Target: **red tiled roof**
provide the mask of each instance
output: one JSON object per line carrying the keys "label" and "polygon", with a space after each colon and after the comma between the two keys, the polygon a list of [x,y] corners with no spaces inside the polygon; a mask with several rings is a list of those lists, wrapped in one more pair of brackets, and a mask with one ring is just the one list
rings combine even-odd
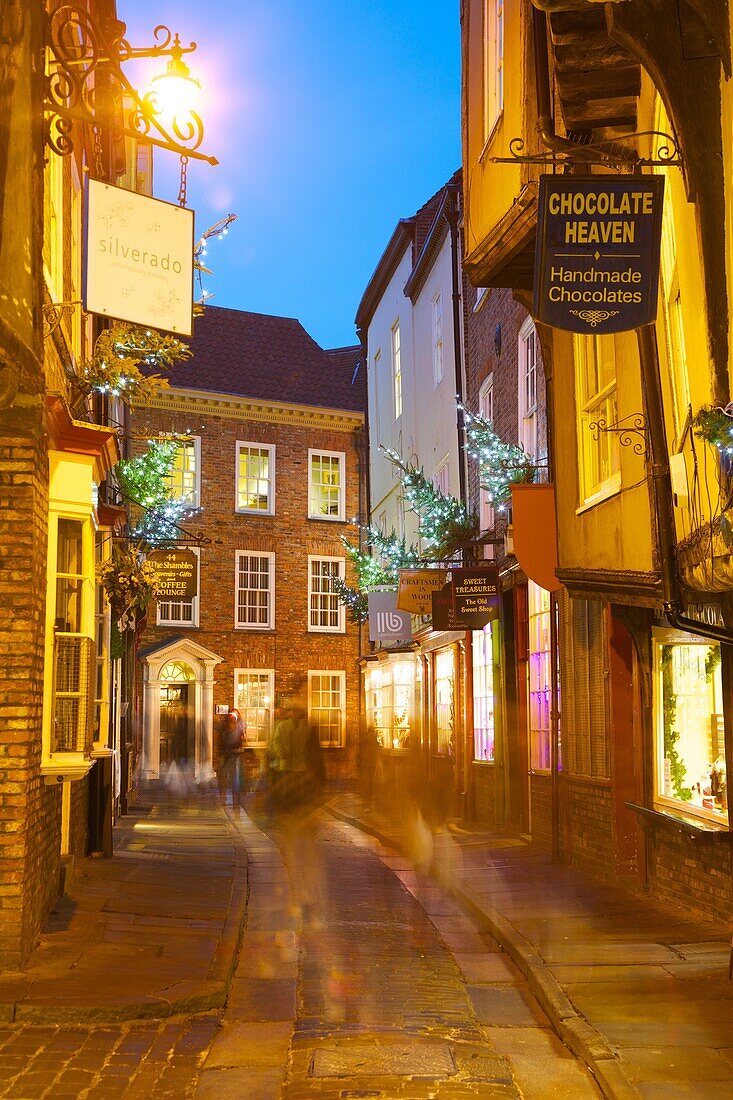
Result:
{"label": "red tiled roof", "polygon": [[360,352],[359,347],[324,350],[311,337],[297,319],[260,314],[207,305],[204,316],[196,319],[191,344],[194,357],[172,369],[168,378],[172,386],[291,403],[362,411],[365,406],[365,391],[360,370],[353,379]]}

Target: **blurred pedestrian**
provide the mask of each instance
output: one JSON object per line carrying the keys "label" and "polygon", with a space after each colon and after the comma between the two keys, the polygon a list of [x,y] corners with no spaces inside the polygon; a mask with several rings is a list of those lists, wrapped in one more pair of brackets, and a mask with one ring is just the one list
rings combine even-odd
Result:
{"label": "blurred pedestrian", "polygon": [[244,729],[242,720],[238,711],[234,709],[227,714],[220,732],[221,778],[220,790],[225,804],[230,791],[232,809],[241,808],[244,791]]}

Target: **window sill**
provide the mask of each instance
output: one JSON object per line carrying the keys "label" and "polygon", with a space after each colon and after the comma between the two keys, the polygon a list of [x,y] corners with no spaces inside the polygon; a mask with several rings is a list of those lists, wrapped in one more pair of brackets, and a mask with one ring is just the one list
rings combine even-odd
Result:
{"label": "window sill", "polygon": [[274,633],[275,630],[274,626],[239,624],[235,624],[234,627],[235,631],[269,633]]}
{"label": "window sill", "polygon": [[619,473],[601,485],[595,493],[584,501],[576,511],[576,515],[580,515],[588,511],[612,497],[620,494],[621,488],[621,475]]}
{"label": "window sill", "polygon": [[495,765],[495,760],[479,759],[475,759],[471,762],[475,765],[494,767]]}
{"label": "window sill", "polygon": [[308,515],[307,518],[310,521],[327,523],[332,524],[339,523],[346,524],[347,520],[341,516],[335,517],[312,515]]}
{"label": "window sill", "polygon": [[84,779],[96,762],[92,759],[84,757],[81,753],[59,753],[52,756],[47,762],[42,764],[40,769],[42,778],[45,785],[57,786],[65,782],[75,781]]}
{"label": "window sill", "polygon": [[728,824],[722,822],[718,823],[704,818],[686,814],[668,808],[652,809],[630,802],[626,802],[625,806],[636,813],[639,817],[653,825],[689,834],[694,838],[704,837],[711,840],[720,841],[727,841],[731,835]]}
{"label": "window sill", "polygon": [[274,510],[246,509],[234,508],[234,514],[236,515],[266,518],[273,518],[275,514]]}
{"label": "window sill", "polygon": [[326,627],[313,627],[311,626],[307,628],[307,633],[310,633],[320,635],[344,635],[346,632],[345,627],[334,628]]}
{"label": "window sill", "polygon": [[199,624],[191,622],[173,621],[158,620],[155,624],[156,627],[165,628],[177,628],[183,630],[199,629]]}

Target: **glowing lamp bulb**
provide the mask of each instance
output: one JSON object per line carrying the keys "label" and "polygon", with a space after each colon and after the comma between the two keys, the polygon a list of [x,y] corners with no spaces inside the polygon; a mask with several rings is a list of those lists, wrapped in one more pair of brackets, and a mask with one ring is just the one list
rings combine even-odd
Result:
{"label": "glowing lamp bulb", "polygon": [[168,62],[165,73],[160,74],[152,79],[151,94],[155,103],[156,110],[169,120],[184,116],[193,112],[196,108],[201,90],[201,83],[190,75],[190,70],[180,57],[173,56]]}

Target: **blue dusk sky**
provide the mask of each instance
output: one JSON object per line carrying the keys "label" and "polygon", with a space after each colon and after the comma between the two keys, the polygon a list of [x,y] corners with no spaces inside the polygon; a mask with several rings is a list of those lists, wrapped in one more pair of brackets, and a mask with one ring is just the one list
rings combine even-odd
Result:
{"label": "blue dusk sky", "polygon": [[[298,318],[324,348],[356,343],[354,317],[362,292],[399,218],[412,215],[460,166],[460,33],[458,0],[196,0],[117,0],[132,46],[148,45],[155,24],[166,24],[186,42],[196,41],[199,49],[185,60],[203,85],[201,108],[207,130],[203,150],[218,157],[219,167],[190,162],[188,204],[195,209],[199,234],[229,212],[239,215],[226,237],[211,243],[207,260],[215,275],[205,281],[216,305]],[[178,160],[171,153],[155,151],[155,196],[175,203],[178,192]],[[126,69],[141,91],[162,63],[140,62]]]}

